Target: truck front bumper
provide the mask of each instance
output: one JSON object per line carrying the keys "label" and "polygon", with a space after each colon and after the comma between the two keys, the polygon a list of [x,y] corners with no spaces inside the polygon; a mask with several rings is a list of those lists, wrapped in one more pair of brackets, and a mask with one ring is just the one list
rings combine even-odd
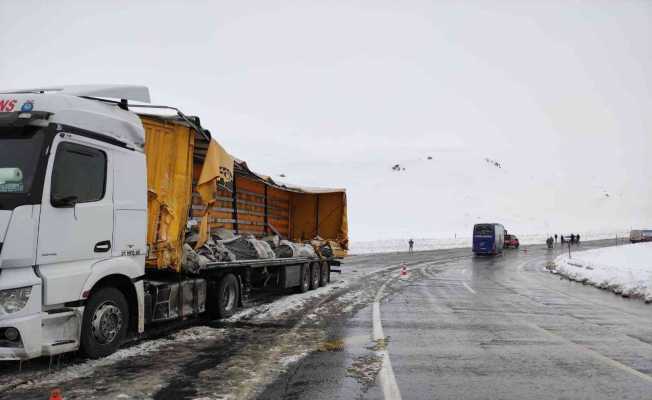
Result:
{"label": "truck front bumper", "polygon": [[23,360],[41,356],[42,348],[41,342],[42,338],[41,330],[42,316],[40,312],[35,314],[21,316],[14,318],[4,318],[0,320],[0,332],[4,331],[4,328],[13,328],[17,329],[20,335],[19,340],[15,341],[0,340],[0,360]]}

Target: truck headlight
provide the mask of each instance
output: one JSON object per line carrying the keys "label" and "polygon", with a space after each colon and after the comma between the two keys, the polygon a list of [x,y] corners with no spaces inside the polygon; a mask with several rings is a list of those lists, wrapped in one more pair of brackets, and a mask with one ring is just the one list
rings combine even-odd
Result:
{"label": "truck headlight", "polygon": [[25,307],[31,295],[32,287],[25,287],[13,289],[0,290],[0,315],[7,315],[18,312]]}

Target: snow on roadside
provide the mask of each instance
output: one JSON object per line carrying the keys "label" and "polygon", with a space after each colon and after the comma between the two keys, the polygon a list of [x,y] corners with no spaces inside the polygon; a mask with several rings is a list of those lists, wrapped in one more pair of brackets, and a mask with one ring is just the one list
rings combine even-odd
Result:
{"label": "snow on roadside", "polygon": [[652,301],[652,243],[641,243],[620,246],[608,247],[572,253],[572,259],[565,255],[558,256],[555,261],[555,266],[552,272],[560,274],[572,280],[589,283],[600,288],[607,289],[624,296],[641,297],[647,302]]}
{"label": "snow on roadside", "polygon": [[[340,289],[345,288],[363,276],[378,272],[385,269],[396,267],[396,265],[392,265],[383,267],[371,269],[359,269],[353,268],[347,269],[344,274],[331,273],[331,281],[327,286],[318,288],[304,293],[288,295],[275,299],[273,302],[242,310],[224,321],[232,323],[243,320],[247,320],[256,321],[274,319],[279,317],[293,310],[301,308],[308,302]],[[349,293],[344,295],[345,299],[353,294]]]}
{"label": "snow on roadside", "polygon": [[[119,350],[115,353],[106,357],[67,366],[55,372],[47,372],[44,376],[14,379],[8,382],[0,383],[0,392],[17,385],[25,387],[30,387],[56,384],[93,375],[97,369],[134,357],[145,356],[160,351],[168,346],[173,346],[189,342],[204,340],[218,340],[226,335],[226,328],[215,328],[208,326],[195,326],[177,332],[164,338],[147,340]],[[343,274],[332,273],[330,285],[299,294],[287,295],[276,299],[271,303],[244,309],[224,321],[233,323],[243,320],[260,321],[278,318],[291,311],[303,307],[306,303],[352,284],[363,276],[397,266],[392,265],[371,269],[349,269]],[[303,358],[296,354],[291,354],[282,364],[289,364]],[[356,295],[351,293],[344,295],[346,299]],[[304,355],[305,350],[300,353]]]}
{"label": "snow on roadside", "polygon": [[[147,355],[158,351],[166,346],[208,339],[218,339],[224,336],[225,329],[218,329],[205,326],[197,326],[180,331],[165,338],[144,341],[135,345],[120,350],[110,355],[103,358],[91,360],[65,367],[60,370],[48,374],[44,379],[32,380],[24,384],[26,387],[59,384],[74,379],[91,376],[97,368],[114,364],[120,361],[133,357]],[[14,386],[15,382],[10,382],[0,386],[0,392],[11,386]]]}

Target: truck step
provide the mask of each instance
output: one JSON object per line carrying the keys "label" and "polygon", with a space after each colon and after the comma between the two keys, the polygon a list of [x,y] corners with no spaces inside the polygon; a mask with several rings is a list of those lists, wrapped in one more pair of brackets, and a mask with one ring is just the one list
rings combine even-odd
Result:
{"label": "truck step", "polygon": [[58,309],[53,312],[44,313],[42,321],[42,333],[43,337],[42,354],[48,356],[77,350],[79,347],[79,336],[82,314],[78,311],[74,309]]}
{"label": "truck step", "polygon": [[79,342],[76,340],[69,339],[71,340],[59,340],[52,343],[47,343],[42,346],[42,355],[46,356],[50,356],[67,352],[74,351],[79,349]]}

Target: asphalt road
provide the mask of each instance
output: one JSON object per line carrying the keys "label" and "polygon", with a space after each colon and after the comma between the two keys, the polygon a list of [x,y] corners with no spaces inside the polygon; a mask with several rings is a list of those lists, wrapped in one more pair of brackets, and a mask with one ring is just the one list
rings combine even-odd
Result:
{"label": "asphalt road", "polygon": [[[377,307],[371,304],[331,329],[328,336],[335,348],[312,353],[269,386],[259,397],[265,399],[559,399],[652,399],[652,307],[639,300],[622,298],[611,293],[565,280],[544,271],[544,265],[560,252],[536,246],[524,251],[506,251],[503,257],[473,257],[466,251],[437,252],[404,257],[413,264],[407,280],[389,276],[385,287],[374,287],[379,293]],[[582,248],[604,246],[605,242],[583,244]],[[382,338],[377,334],[380,323]]]}
{"label": "asphalt road", "polygon": [[[100,360],[86,361],[73,354],[55,360],[39,359],[24,364],[19,372],[14,365],[0,365],[0,399],[47,399],[51,388],[62,387],[65,400],[80,399],[360,399],[652,399],[652,305],[562,279],[545,271],[545,265],[559,254],[559,250],[550,251],[539,245],[505,252],[503,257],[473,257],[467,249],[357,256],[347,258],[342,275],[335,275],[330,286],[303,294],[258,292],[243,312],[228,321],[195,321],[165,330],[144,341],[133,343],[113,356]],[[583,249],[612,244],[607,242],[583,243]],[[400,276],[399,267],[404,261],[408,266],[408,276]]]}

